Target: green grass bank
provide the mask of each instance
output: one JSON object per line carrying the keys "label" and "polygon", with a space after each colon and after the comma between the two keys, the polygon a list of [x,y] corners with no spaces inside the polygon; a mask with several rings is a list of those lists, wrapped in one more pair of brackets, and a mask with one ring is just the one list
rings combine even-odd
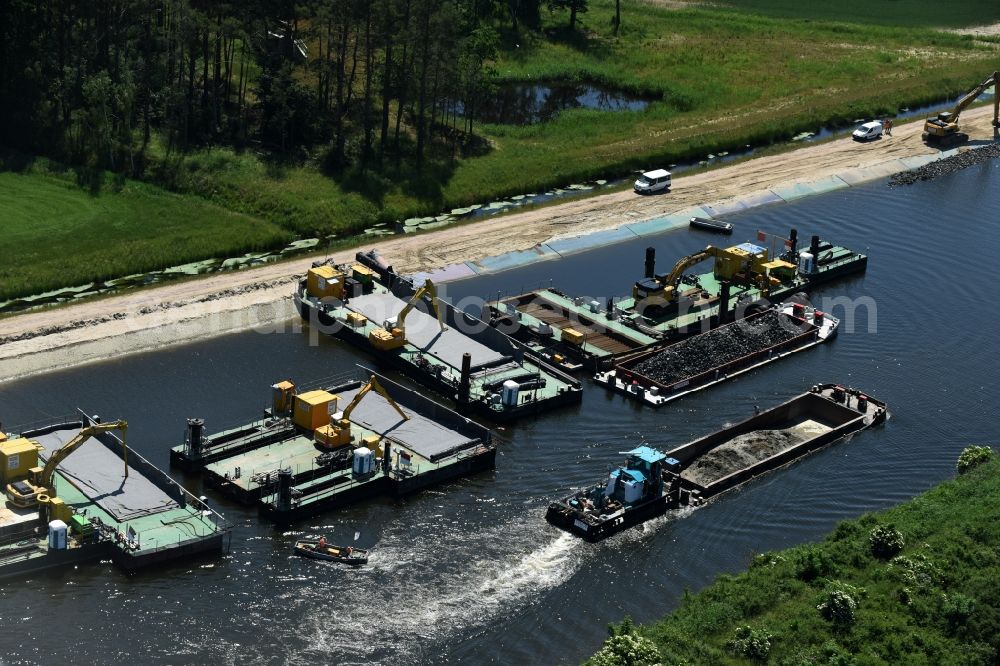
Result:
{"label": "green grass bank", "polygon": [[606,645],[629,646],[637,657],[631,661],[612,658],[607,646],[588,663],[594,666],[617,664],[733,664],[748,663],[795,664],[995,664],[1000,653],[1000,503],[1000,462],[992,453],[985,462],[902,505],[841,523],[823,542],[754,556],[747,571],[735,576],[721,575],[712,585],[695,595],[686,596],[678,609],[661,621],[637,629],[626,623]]}
{"label": "green grass bank", "polygon": [[89,177],[90,184],[83,186],[75,172],[55,172],[41,159],[33,164],[18,171],[0,171],[0,234],[4,239],[5,259],[0,266],[0,300],[147,271],[209,257],[272,247],[292,238],[293,234],[275,224],[226,209],[197,197],[180,195],[143,182],[113,179],[107,173]]}

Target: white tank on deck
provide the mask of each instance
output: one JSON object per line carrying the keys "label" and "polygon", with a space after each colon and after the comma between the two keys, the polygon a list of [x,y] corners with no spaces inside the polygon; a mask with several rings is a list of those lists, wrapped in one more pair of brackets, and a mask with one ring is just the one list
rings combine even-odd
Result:
{"label": "white tank on deck", "polygon": [[51,550],[60,550],[67,549],[67,524],[61,520],[52,520],[48,526],[48,548]]}
{"label": "white tank on deck", "polygon": [[802,274],[808,274],[815,271],[815,258],[810,252],[803,252],[799,254],[799,272]]}
{"label": "white tank on deck", "polygon": [[364,475],[370,473],[373,466],[374,456],[371,450],[366,447],[360,447],[354,450],[353,457],[353,472],[357,475]]}
{"label": "white tank on deck", "polygon": [[502,403],[506,406],[517,406],[518,400],[520,386],[515,380],[507,380],[503,383],[502,390]]}

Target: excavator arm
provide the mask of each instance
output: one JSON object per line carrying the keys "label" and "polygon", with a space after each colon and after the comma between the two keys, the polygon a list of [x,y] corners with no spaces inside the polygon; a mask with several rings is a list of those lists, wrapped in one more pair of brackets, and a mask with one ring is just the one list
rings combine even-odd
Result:
{"label": "excavator arm", "polygon": [[370,379],[355,396],[344,410],[342,417],[343,420],[349,420],[350,414],[368,393],[373,389],[387,401],[396,411],[404,421],[410,419],[390,395],[385,390],[378,381],[375,375],[372,375]]}
{"label": "excavator arm", "polygon": [[708,246],[705,250],[685,257],[678,261],[673,268],[671,272],[665,280],[663,286],[673,286],[686,270],[693,266],[714,256],[713,250],[713,246]]}
{"label": "excavator arm", "polygon": [[116,430],[121,430],[124,450],[125,470],[125,478],[128,477],[127,447],[125,443],[125,435],[128,426],[126,421],[119,420],[112,422],[95,424],[84,428],[57,451],[50,455],[38,479],[38,485],[47,489],[51,489],[54,472],[63,460],[78,449],[81,445],[95,435]]}
{"label": "excavator arm", "polygon": [[436,288],[432,281],[429,278],[425,280],[425,284],[418,289],[410,300],[397,316],[396,327],[405,331],[405,319],[408,314],[425,295],[431,296],[431,305],[438,320],[441,331],[447,330],[443,318],[443,310],[440,305],[437,293]]}
{"label": "excavator arm", "polygon": [[[959,100],[951,113],[951,122],[957,122],[960,114],[966,108],[982,93],[996,82],[999,73],[995,72],[984,81]],[[997,122],[996,101],[995,99],[995,112],[994,121]]]}

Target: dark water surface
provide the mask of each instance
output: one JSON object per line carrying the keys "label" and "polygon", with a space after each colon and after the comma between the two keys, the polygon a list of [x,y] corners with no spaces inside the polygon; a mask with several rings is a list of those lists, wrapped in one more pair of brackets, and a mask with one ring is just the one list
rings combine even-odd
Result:
{"label": "dark water surface", "polygon": [[[114,663],[130,657],[150,663],[492,663],[513,664],[578,663],[601,645],[607,624],[627,614],[644,623],[676,607],[685,589],[698,590],[720,573],[742,570],[753,554],[820,538],[840,520],[905,500],[952,475],[956,456],[967,443],[996,442],[998,308],[992,295],[994,258],[1000,254],[1000,167],[988,163],[936,181],[890,190],[884,181],[728,218],[737,226],[731,242],[753,240],[757,228],[783,234],[792,226],[871,253],[868,274],[828,286],[815,295],[874,299],[877,317],[860,308],[854,326],[835,341],[652,411],[587,385],[583,405],[510,426],[494,473],[480,475],[397,502],[376,501],[326,515],[283,534],[257,521],[256,512],[209,497],[235,525],[231,554],[127,577],[108,564],[0,583],[0,662]],[[544,523],[546,502],[603,475],[625,449],[644,442],[669,448],[748,416],[755,405],[772,406],[821,381],[838,381],[863,388],[889,403],[893,417],[885,427],[865,432],[696,510],[683,510],[594,546],[574,539]],[[182,437],[185,416],[204,416],[211,431],[254,419],[267,401],[269,383],[289,376],[305,383],[371,360],[330,339],[311,344],[308,333],[263,334],[248,332],[0,385],[0,418],[8,426],[67,413],[78,405],[105,418],[129,419],[129,444],[157,465],[168,466],[168,448]],[[686,229],[447,286],[450,297],[485,296],[552,281],[579,296],[624,295],[641,272],[644,246],[655,245],[662,271],[681,256],[720,239]],[[375,549],[369,566],[354,571],[290,556],[291,541],[302,532],[358,544]]]}

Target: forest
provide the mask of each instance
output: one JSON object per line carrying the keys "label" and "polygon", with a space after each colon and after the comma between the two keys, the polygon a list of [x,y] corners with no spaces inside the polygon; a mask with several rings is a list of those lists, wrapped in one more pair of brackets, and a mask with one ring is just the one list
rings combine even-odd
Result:
{"label": "forest", "polygon": [[[523,25],[537,25],[540,10],[538,0],[306,0],[302,2],[208,2],[201,0],[115,0],[96,2],[11,0],[0,6],[0,143],[31,153],[141,177],[156,159],[204,145],[257,146],[271,155],[294,159],[302,149],[320,156],[322,165],[334,171],[353,164],[377,169],[387,159],[411,158],[419,166],[431,141],[439,138],[456,150],[463,149],[472,133],[477,100],[491,84],[491,65],[500,46],[500,28],[515,32]],[[582,2],[570,0],[574,20]]]}

